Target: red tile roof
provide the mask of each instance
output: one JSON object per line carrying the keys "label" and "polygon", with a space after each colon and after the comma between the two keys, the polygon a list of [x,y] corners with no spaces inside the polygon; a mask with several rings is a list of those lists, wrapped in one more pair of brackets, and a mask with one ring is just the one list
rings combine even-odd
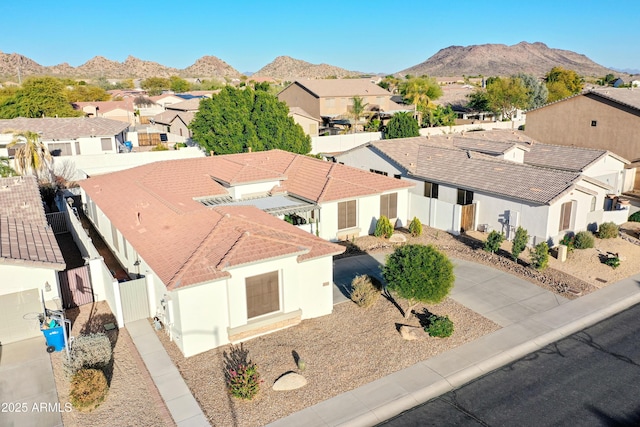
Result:
{"label": "red tile roof", "polygon": [[0,178],[0,263],[11,263],[28,264],[33,266],[64,270],[66,265],[53,232],[48,226],[37,183],[34,177],[26,177]]}
{"label": "red tile roof", "polygon": [[229,276],[228,269],[243,264],[295,254],[300,261],[342,252],[344,248],[318,238],[252,206],[220,206],[209,208],[193,199],[228,195],[226,188],[215,180],[234,184],[273,180],[281,186],[276,188],[315,202],[322,202],[382,193],[389,190],[405,188],[413,184],[353,168],[279,150],[265,152],[249,153],[158,162],[118,172],[92,177],[80,183],[86,192],[155,272],[169,289],[203,282]]}

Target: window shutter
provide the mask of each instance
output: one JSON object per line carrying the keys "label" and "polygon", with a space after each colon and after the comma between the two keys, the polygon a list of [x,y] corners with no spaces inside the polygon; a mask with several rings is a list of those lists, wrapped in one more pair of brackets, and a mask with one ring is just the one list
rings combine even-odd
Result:
{"label": "window shutter", "polygon": [[347,202],[347,227],[344,228],[347,228],[356,227],[357,222],[356,217],[356,201],[354,200],[352,201]]}
{"label": "window shutter", "polygon": [[250,319],[261,315],[270,313],[279,310],[279,298],[278,271],[268,273],[246,278],[245,280],[246,286],[247,310],[247,317]]}

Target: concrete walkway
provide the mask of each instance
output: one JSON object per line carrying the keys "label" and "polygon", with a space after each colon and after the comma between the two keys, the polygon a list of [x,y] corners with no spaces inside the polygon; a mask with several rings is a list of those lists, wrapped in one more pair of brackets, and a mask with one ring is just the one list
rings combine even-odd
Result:
{"label": "concrete walkway", "polygon": [[45,337],[38,337],[0,346],[0,406],[0,426],[33,426],[54,427],[63,426],[60,412],[66,409],[64,405],[59,403],[50,357],[46,350]]}
{"label": "concrete walkway", "polygon": [[[383,378],[310,407],[270,424],[275,427],[300,426],[367,426],[374,425],[451,390],[520,358],[549,344],[598,322],[640,302],[640,275],[633,276],[590,294],[571,301],[555,296],[551,299],[544,290],[529,289],[534,285],[490,268],[457,260],[455,264],[457,280],[451,297],[505,326],[500,330]],[[353,260],[351,267],[361,275],[363,266],[372,266],[373,260]],[[342,278],[338,278],[338,283],[346,281],[348,266],[338,259],[336,266]]]}
{"label": "concrete walkway", "polygon": [[178,427],[206,427],[210,425],[182,377],[170,358],[147,319],[143,319],[131,323],[127,323],[126,327],[151,376],[168,408],[170,413]]}

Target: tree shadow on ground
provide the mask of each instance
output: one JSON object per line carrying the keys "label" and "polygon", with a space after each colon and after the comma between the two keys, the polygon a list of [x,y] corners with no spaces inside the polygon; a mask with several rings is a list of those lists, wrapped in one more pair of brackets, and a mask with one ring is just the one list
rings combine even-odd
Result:
{"label": "tree shadow on ground", "polygon": [[434,314],[435,313],[431,313],[426,307],[421,309],[423,310],[420,312],[413,311],[413,313],[416,317],[418,319],[419,323],[422,328],[427,328],[431,323],[431,318]]}

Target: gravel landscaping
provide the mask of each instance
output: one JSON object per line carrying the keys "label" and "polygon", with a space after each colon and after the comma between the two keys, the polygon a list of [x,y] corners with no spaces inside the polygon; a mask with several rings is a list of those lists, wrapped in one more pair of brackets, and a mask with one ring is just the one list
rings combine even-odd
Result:
{"label": "gravel landscaping", "polygon": [[[230,397],[226,391],[222,364],[224,351],[229,351],[229,345],[185,359],[163,331],[157,333],[212,425],[221,426],[260,426],[424,360],[499,329],[494,323],[450,299],[427,307],[432,314],[447,315],[454,322],[455,330],[452,336],[444,339],[428,337],[422,340],[405,341],[396,330],[403,324],[420,325],[415,315],[406,320],[392,303],[381,296],[371,308],[363,309],[348,301],[335,306],[333,314],[319,318],[306,320],[299,325],[245,342],[244,346],[253,362],[257,364],[263,382],[259,394],[251,401],[240,401]],[[298,372],[293,351],[306,362],[306,370],[300,373],[309,381],[303,388],[291,391],[273,391],[271,387],[277,378],[289,371]],[[414,311],[421,313],[426,306],[418,306]],[[400,301],[401,307],[406,307],[406,302]]]}
{"label": "gravel landscaping", "polygon": [[[128,426],[174,426],[173,420],[167,410],[126,329],[115,330],[107,333],[113,345],[113,366],[110,387],[105,401],[92,412],[82,412],[75,409],[61,414],[65,427],[82,427],[86,426],[99,427]],[[72,336],[79,336],[80,334],[105,331],[103,324],[116,321],[105,301],[66,310],[67,317],[72,320]],[[62,365],[67,353],[64,351],[50,354],[59,400],[62,404],[69,402],[69,380],[64,374]]]}

